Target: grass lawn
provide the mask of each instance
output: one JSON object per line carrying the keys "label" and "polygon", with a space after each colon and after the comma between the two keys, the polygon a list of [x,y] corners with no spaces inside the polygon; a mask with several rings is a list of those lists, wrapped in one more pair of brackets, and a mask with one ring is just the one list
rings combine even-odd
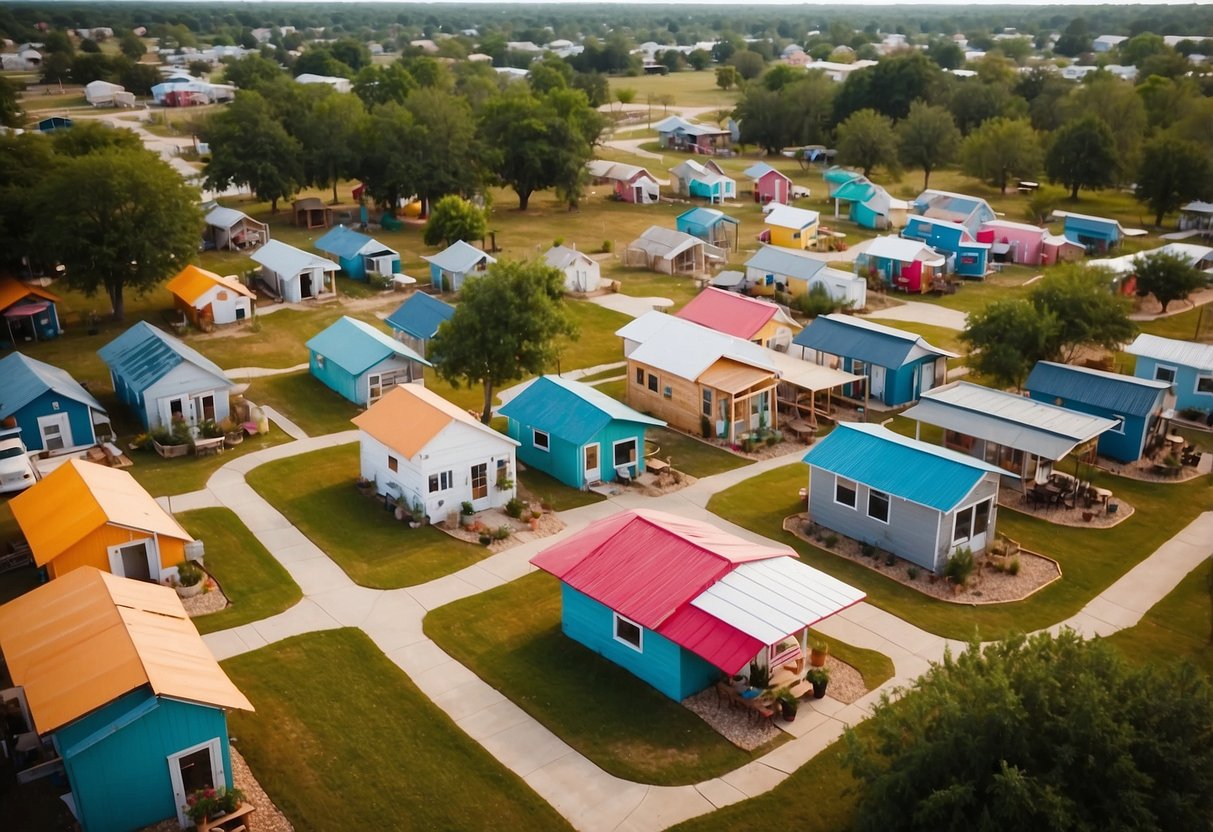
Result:
{"label": "grass lawn", "polygon": [[620,280],[621,284],[620,292],[634,297],[662,297],[674,300],[674,305],[667,310],[674,313],[700,293],[700,289],[696,281],[684,276],[665,275],[638,268],[626,268],[621,266],[611,272],[610,277]]}
{"label": "grass lawn", "polygon": [[578,330],[577,340],[563,342],[557,366],[549,368],[550,372],[565,371],[623,361],[622,342],[614,333],[632,319],[626,315],[586,301],[570,301],[565,304]]}
{"label": "grass lawn", "polygon": [[488,554],[487,548],[458,541],[430,526],[412,530],[383,509],[381,500],[362,497],[353,486],[359,469],[357,444],[353,443],[264,464],[248,474],[246,481],[347,572],[351,579],[360,585],[383,590],[416,585],[453,572],[478,561]]}
{"label": "grass lawn", "polygon": [[149,449],[127,452],[135,464],[128,471],[152,496],[168,496],[182,494],[201,489],[215,470],[235,457],[288,442],[289,437],[279,429],[272,427],[268,434],[246,437],[245,441],[235,448],[227,449],[221,454],[202,457],[192,455],[165,460]]}
{"label": "grass lawn", "polygon": [[[1040,269],[1031,269],[1024,267],[1007,267],[1002,274],[991,274],[981,281],[971,280],[962,280],[957,293],[950,295],[937,295],[930,293],[904,298],[910,300],[938,305],[968,313],[982,310],[992,301],[1026,296],[1030,288],[1025,285],[1028,280],[1040,273]],[[902,293],[893,293],[899,299],[903,299]]]}
{"label": "grass lawn", "polygon": [[622,365],[622,360],[621,365],[584,376],[578,380],[584,383],[591,384],[598,381],[604,381],[610,379],[617,379],[626,374],[626,367]]}
{"label": "grass lawn", "polygon": [[530,499],[537,499],[549,505],[556,511],[563,511],[602,501],[606,498],[599,494],[570,487],[547,474],[532,467],[519,472],[519,482],[522,491],[530,495]]}
{"label": "grass lawn", "polygon": [[949,328],[916,322],[912,322],[892,320],[884,320],[874,316],[871,320],[877,323],[915,333],[923,337],[933,346],[952,352],[965,354],[965,345],[960,338],[960,332]]}
{"label": "grass lawn", "polygon": [[583,754],[610,773],[630,780],[667,785],[690,783],[721,775],[756,757],[733,746],[698,717],[619,666],[603,658],[562,634],[560,626],[560,593],[557,579],[538,571],[510,583],[434,610],[425,618],[425,632],[446,651]]}
{"label": "grass lawn", "polygon": [[519,778],[507,770],[449,720],[364,634],[352,628],[295,637],[224,662],[224,669],[255,706],[255,713],[233,711],[229,716],[230,730],[256,777],[299,832],[342,829],[367,830],[388,828],[568,830],[569,825]]}
{"label": "grass lawn", "polygon": [[205,543],[205,568],[218,582],[231,604],[224,610],[192,619],[200,632],[208,633],[263,619],[286,610],[302,598],[301,591],[284,568],[269,554],[257,539],[229,509],[207,508],[183,513],[177,518],[191,534]]}
{"label": "grass lawn", "polygon": [[752,464],[752,460],[747,459],[668,428],[652,428],[647,433],[648,440],[657,443],[659,447],[657,456],[662,459],[671,458],[673,467],[682,472],[698,478],[709,476]]}
{"label": "grass lawn", "polygon": [[89,106],[84,94],[56,95],[43,95],[25,96],[20,99],[19,104],[22,110],[28,114],[31,122],[35,122],[44,116],[45,111],[51,111],[66,108],[81,108]]}
{"label": "grass lawn", "polygon": [[1184,659],[1192,661],[1207,674],[1213,675],[1213,644],[1210,640],[1211,616],[1208,582],[1213,561],[1206,560],[1181,581],[1175,589],[1149,611],[1137,625],[1109,636],[1107,640],[1124,652],[1131,662],[1153,664],[1172,659]]}
{"label": "grass lawn", "polygon": [[330,389],[306,371],[254,379],[246,394],[249,400],[261,405],[269,405],[285,415],[310,435],[315,436],[353,429],[351,421],[362,409]]}
{"label": "grass lawn", "polygon": [[[716,86],[714,71],[707,69],[702,71],[673,72],[667,75],[629,76],[613,76],[608,78],[612,96],[620,89],[633,89],[636,93],[633,104],[652,101],[652,122],[655,123],[666,116],[665,108],[656,100],[656,96],[669,95],[673,97],[673,108],[708,106],[731,110],[736,105],[739,95],[738,90],[726,91]],[[711,120],[704,117],[695,117],[695,121]]]}
{"label": "grass lawn", "polygon": [[998,530],[1021,543],[1026,548],[1056,558],[1061,564],[1064,578],[1022,602],[972,608],[930,599],[858,564],[829,554],[781,530],[782,518],[802,509],[796,494],[808,479],[806,466],[796,464],[769,471],[712,496],[708,509],[751,530],[795,547],[804,561],[868,592],[868,601],[938,635],[967,641],[976,628],[984,640],[1049,626],[1074,614],[1086,603],[1191,521],[1213,497],[1213,479],[1208,476],[1183,484],[1140,482],[1094,472],[1092,482],[1109,489],[1137,508],[1135,515],[1111,530],[1061,527],[1005,509],[999,513]]}
{"label": "grass lawn", "polygon": [[[1171,316],[1150,321],[1137,322],[1137,325],[1141,332],[1163,337],[1181,340],[1209,341],[1213,339],[1213,312],[1206,311],[1205,307],[1197,307]],[[1204,317],[1203,330],[1201,326],[1202,312]]]}

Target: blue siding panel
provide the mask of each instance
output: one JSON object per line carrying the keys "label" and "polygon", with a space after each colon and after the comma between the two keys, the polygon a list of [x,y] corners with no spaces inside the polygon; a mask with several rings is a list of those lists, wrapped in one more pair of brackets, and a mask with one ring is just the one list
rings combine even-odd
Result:
{"label": "blue siding panel", "polygon": [[309,353],[309,370],[312,375],[323,384],[352,402],[358,403],[357,378],[348,373],[335,362],[325,360],[323,368],[318,364],[316,352],[312,349]]}
{"label": "blue siding panel", "polygon": [[1132,462],[1141,458],[1150,421],[1145,417],[1129,415],[1080,401],[1029,389],[1029,397],[1035,400],[1055,405],[1079,412],[1111,419],[1123,418],[1122,431],[1109,430],[1099,435],[1097,443],[1097,452],[1101,455],[1123,462]]}
{"label": "blue siding panel", "polygon": [[38,417],[64,413],[68,414],[72,443],[82,445],[91,444],[94,440],[91,411],[87,405],[61,396],[52,391],[47,391],[12,415],[21,431],[21,439],[30,451],[39,451],[44,449],[38,425]]}

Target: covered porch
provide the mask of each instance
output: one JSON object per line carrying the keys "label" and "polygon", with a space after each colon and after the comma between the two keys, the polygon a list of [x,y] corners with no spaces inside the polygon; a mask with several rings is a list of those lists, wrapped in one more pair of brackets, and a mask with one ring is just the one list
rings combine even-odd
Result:
{"label": "covered porch", "polygon": [[713,422],[713,429],[717,437],[735,444],[740,438],[740,434],[752,431],[777,429],[778,414],[775,405],[779,378],[770,371],[722,357],[698,378],[702,400],[702,415]]}
{"label": "covered porch", "polygon": [[[840,398],[847,385],[863,385],[864,376],[798,359],[785,353],[771,351],[768,356],[779,372],[780,376],[777,391],[777,408],[781,414],[781,423],[785,430],[795,434],[797,438],[811,442],[817,431],[820,418],[834,418],[835,412],[832,400],[836,390]],[[868,411],[865,387],[864,414]]]}

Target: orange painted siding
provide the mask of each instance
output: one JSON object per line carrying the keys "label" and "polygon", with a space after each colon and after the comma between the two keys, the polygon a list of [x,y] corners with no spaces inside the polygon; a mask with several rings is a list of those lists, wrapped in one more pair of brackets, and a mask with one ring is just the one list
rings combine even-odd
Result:
{"label": "orange painted siding", "polygon": [[[105,572],[110,572],[108,549],[114,546],[149,538],[149,534],[107,524],[100,527],[63,552],[47,564],[48,574],[53,579],[83,566],[93,566]],[[158,537],[161,569],[172,567],[184,560],[184,541],[172,538]]]}

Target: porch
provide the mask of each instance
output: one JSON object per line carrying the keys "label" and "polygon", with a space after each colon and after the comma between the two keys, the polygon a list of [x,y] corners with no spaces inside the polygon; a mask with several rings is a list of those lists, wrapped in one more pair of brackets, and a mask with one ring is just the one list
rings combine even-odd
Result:
{"label": "porch", "polygon": [[778,426],[778,414],[775,407],[778,379],[769,371],[722,358],[698,378],[702,399],[702,414],[705,419],[714,419],[713,430],[716,436],[731,443],[737,443],[741,433],[762,430],[775,430]]}

